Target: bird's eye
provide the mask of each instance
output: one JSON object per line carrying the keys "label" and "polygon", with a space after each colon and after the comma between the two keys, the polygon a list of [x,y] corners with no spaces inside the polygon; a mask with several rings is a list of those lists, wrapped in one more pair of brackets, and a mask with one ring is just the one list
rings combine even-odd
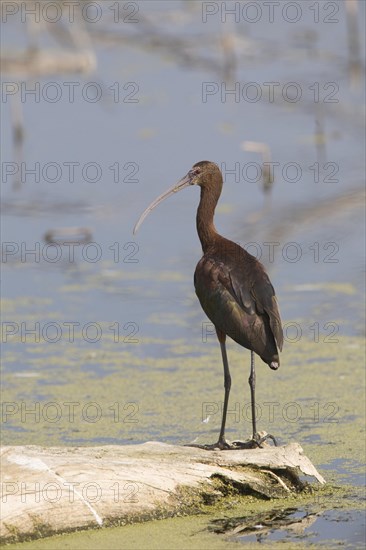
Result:
{"label": "bird's eye", "polygon": [[200,176],[201,171],[200,167],[193,167],[189,172],[189,176],[191,179],[196,178],[199,174]]}

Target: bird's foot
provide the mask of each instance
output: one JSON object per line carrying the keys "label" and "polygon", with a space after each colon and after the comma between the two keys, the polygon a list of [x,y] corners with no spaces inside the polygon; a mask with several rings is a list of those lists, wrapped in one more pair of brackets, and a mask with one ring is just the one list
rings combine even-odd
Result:
{"label": "bird's foot", "polygon": [[232,441],[233,448],[238,449],[246,449],[263,448],[261,444],[265,442],[269,439],[273,441],[274,446],[277,446],[277,442],[274,436],[265,432],[257,432],[252,438],[246,441]]}
{"label": "bird's foot", "polygon": [[236,449],[236,447],[228,442],[224,439],[220,440],[219,438],[219,441],[213,444],[187,444],[184,446],[188,446],[202,449],[207,450],[232,450]]}
{"label": "bird's foot", "polygon": [[268,440],[272,440],[274,446],[278,446],[276,440],[274,436],[264,431],[256,433],[252,438],[246,441],[239,441],[237,440],[230,443],[224,439],[219,439],[217,443],[211,444],[197,444],[193,443],[184,445],[187,446],[213,451],[214,450],[235,450],[248,449],[263,448],[262,445],[264,443]]}

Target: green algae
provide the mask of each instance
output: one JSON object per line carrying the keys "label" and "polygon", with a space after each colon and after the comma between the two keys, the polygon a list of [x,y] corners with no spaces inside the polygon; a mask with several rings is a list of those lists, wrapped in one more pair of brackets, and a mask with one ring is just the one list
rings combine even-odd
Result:
{"label": "green algae", "polygon": [[[106,321],[100,320],[103,338],[94,344],[85,341],[80,330],[76,330],[73,343],[64,339],[53,344],[43,341],[22,343],[19,333],[13,336],[3,353],[2,430],[3,444],[74,445],[93,445],[107,443],[130,443],[156,439],[176,443],[216,441],[220,425],[223,396],[223,377],[219,348],[213,335],[206,342],[199,339],[139,337],[134,343],[115,338]],[[323,488],[314,488],[313,492],[268,502],[253,497],[229,494],[223,503],[206,494],[208,505],[192,493],[182,494],[181,514],[195,516],[170,518],[167,510],[158,510],[154,520],[145,524],[116,526],[90,532],[75,533],[10,546],[16,548],[80,548],[88,547],[129,548],[232,548],[235,542],[208,530],[211,521],[228,517],[247,517],[249,522],[264,513],[294,507],[307,509],[319,514],[330,509],[364,509],[364,493],[360,485],[365,454],[364,367],[365,358],[362,337],[339,334],[329,340],[321,333],[317,341],[306,333],[295,342],[286,341],[280,371],[273,372],[257,359],[257,401],[258,427],[274,434],[281,444],[296,440],[329,483]],[[247,438],[251,428],[248,376],[250,354],[230,341],[228,351],[233,381],[227,424],[228,439]],[[34,322],[34,302],[22,301],[5,305],[14,320]],[[46,321],[61,318],[49,302],[37,304],[37,314]],[[168,312],[154,317],[154,323],[182,325],[181,317]],[[307,543],[294,540],[289,543],[281,542],[281,548],[305,548]],[[40,539],[51,533],[47,526],[38,526]],[[303,327],[307,324],[299,317],[295,322]]]}
{"label": "green algae", "polygon": [[[85,344],[76,333],[74,344],[60,342],[51,346],[46,342],[20,344],[4,352],[3,385],[2,401],[15,403],[25,411],[3,417],[3,437],[6,444],[45,444],[43,434],[47,433],[47,445],[57,445],[73,441],[71,430],[88,445],[107,437],[118,442],[127,437],[139,442],[153,437],[181,443],[197,438],[200,443],[215,439],[219,429],[223,396],[221,359],[216,344],[148,338],[136,343],[115,343],[112,334],[106,332],[100,345]],[[364,355],[361,338],[340,336],[335,343],[314,342],[304,339],[285,347],[280,370],[275,374],[258,361],[257,404],[259,428],[273,432],[283,443],[293,439],[302,442],[306,452],[316,465],[328,464],[337,459],[362,463],[364,454],[364,390],[362,386]],[[247,436],[250,431],[249,391],[247,386],[248,354],[234,344],[229,344],[228,350],[233,379],[228,418],[228,437],[233,439]],[[25,387],[22,378],[24,355],[33,375]],[[66,402],[74,403],[75,416],[70,416]],[[12,429],[18,426],[26,430],[20,435]],[[41,412],[35,416],[30,412],[36,405]],[[56,403],[53,412],[50,403]],[[354,463],[353,471],[359,470]],[[135,414],[128,415],[134,408]]]}
{"label": "green algae", "polygon": [[[202,548],[225,549],[233,548],[234,540],[223,533],[217,535],[212,527],[219,522],[235,521],[238,517],[249,524],[259,518],[289,509],[301,508],[319,516],[330,506],[344,509],[348,506],[350,510],[355,508],[350,498],[353,491],[349,488],[332,487],[328,485],[321,488],[310,488],[296,496],[292,495],[274,502],[259,500],[252,496],[243,496],[233,491],[224,499],[209,499],[209,504],[204,504],[200,491],[182,490],[180,495],[181,505],[181,512],[174,517],[169,517],[169,511],[163,508],[154,514],[155,518],[147,522],[130,525],[128,519],[113,522],[116,526],[110,526],[90,531],[83,531],[45,538],[49,532],[46,525],[39,526],[38,533],[40,538],[36,541],[8,545],[7,547],[22,550],[71,548],[107,548],[111,550],[123,548],[141,550],[146,548],[177,549],[192,549]],[[308,548],[307,544],[295,540],[290,543],[282,542],[280,548]],[[273,546],[263,541],[262,548],[270,548]],[[141,517],[138,521],[143,521],[147,518]],[[245,543],[251,549],[251,543]]]}
{"label": "green algae", "polygon": [[329,282],[325,283],[298,284],[296,284],[288,287],[290,291],[296,292],[303,291],[319,291],[335,293],[339,293],[349,295],[353,295],[357,294],[357,288],[350,283],[334,283]]}

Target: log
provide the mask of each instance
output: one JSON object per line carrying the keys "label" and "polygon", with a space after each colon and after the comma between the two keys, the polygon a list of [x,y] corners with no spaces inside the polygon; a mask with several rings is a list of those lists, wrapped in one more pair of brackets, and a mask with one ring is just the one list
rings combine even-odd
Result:
{"label": "log", "polygon": [[96,61],[94,53],[90,51],[72,52],[54,50],[44,51],[38,51],[29,53],[28,51],[22,52],[16,55],[1,57],[1,71],[2,73],[15,75],[20,78],[29,78],[40,77],[52,74],[57,75],[61,73],[77,73],[88,74],[96,69]]}
{"label": "log", "polygon": [[300,476],[311,476],[322,484],[326,482],[318,472],[297,443],[279,447],[270,446],[260,449],[247,450],[209,451],[195,447],[170,445],[158,442],[149,442],[142,444],[122,446],[78,447],[7,446],[1,449],[2,516],[0,530],[0,537],[3,542],[21,541],[74,530],[135,522],[182,513],[196,513],[200,507],[216,503],[221,499],[240,494],[248,494],[264,499],[279,498],[302,489],[305,485]]}

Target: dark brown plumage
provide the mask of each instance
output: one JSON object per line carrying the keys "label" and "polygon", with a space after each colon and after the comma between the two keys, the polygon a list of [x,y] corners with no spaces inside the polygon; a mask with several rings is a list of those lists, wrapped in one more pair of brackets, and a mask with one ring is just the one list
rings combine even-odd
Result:
{"label": "dark brown plumage", "polygon": [[237,444],[238,447],[259,446],[268,436],[276,443],[272,435],[261,437],[256,431],[255,406],[255,385],[254,352],[271,368],[276,370],[280,364],[278,349],[282,351],[283,337],[281,321],[275,292],[262,264],[237,244],[218,234],[213,221],[215,208],[220,196],[223,182],[221,171],[215,163],[203,160],[194,165],[187,175],[174,186],[158,198],[145,210],[135,227],[135,231],[149,212],[168,196],[190,185],[199,185],[201,189],[201,196],[196,218],[198,235],[202,244],[203,256],[197,265],[194,276],[194,282],[196,293],[204,311],[215,327],[221,348],[224,370],[225,393],[223,415],[218,443],[204,448],[233,448],[225,441],[225,426],[231,382],[225,343],[227,336],[251,351],[251,370],[249,381],[251,392],[253,433],[250,443]]}

